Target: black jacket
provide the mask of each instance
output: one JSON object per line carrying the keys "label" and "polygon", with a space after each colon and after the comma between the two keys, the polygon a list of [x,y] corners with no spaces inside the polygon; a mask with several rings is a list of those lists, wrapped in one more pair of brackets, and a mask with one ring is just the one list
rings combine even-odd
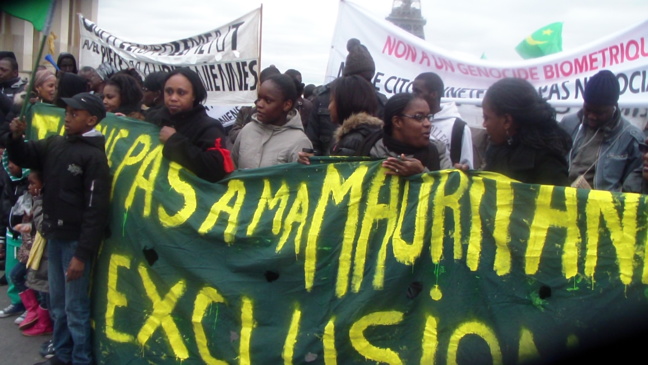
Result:
{"label": "black jacket", "polygon": [[145,121],[159,126],[162,122],[161,119],[165,108],[164,104],[160,104],[162,105],[156,105],[147,109],[147,110],[143,112],[143,113],[145,117]]}
{"label": "black jacket", "polygon": [[485,171],[490,171],[500,173],[516,180],[529,184],[540,184],[562,186],[568,186],[568,164],[565,156],[545,150],[535,148],[524,145],[514,140],[511,146],[506,143],[499,145],[489,145],[486,151],[485,160]]}
{"label": "black jacket", "polygon": [[201,105],[198,105],[191,110],[170,115],[166,107],[160,114],[161,125],[175,127],[176,133],[167,140],[163,148],[163,157],[178,163],[194,173],[199,177],[211,182],[215,182],[222,179],[232,170],[226,171],[226,165],[234,167],[228,150],[226,156],[216,148],[216,141],[220,138],[220,145],[224,150],[226,141],[226,133],[221,123],[207,115],[205,108]]}
{"label": "black jacket", "polygon": [[366,138],[375,131],[383,129],[383,121],[366,113],[365,112],[353,114],[343,122],[341,126],[335,131],[335,143],[331,150],[331,155],[348,156],[354,156],[356,152]]}
{"label": "black jacket", "polygon": [[91,136],[52,136],[42,140],[25,142],[21,139],[10,139],[7,146],[10,159],[20,166],[42,171],[44,183],[42,191],[43,195],[43,234],[46,239],[78,240],[79,242],[74,256],[84,262],[95,255],[96,251],[105,235],[108,221],[111,179],[105,151],[105,138],[97,132]]}
{"label": "black jacket", "polygon": [[5,237],[7,230],[17,239],[21,234],[13,230],[13,227],[17,224],[22,222],[22,216],[13,216],[10,214],[13,207],[21,195],[26,191],[27,191],[28,183],[26,176],[19,178],[11,177],[5,168],[0,167],[0,179],[2,179],[1,207],[2,211],[1,214],[2,218],[0,224],[0,237]]}
{"label": "black jacket", "polygon": [[[330,114],[328,107],[330,100],[331,87],[328,83],[323,90],[316,97],[313,102],[313,106],[310,118],[306,126],[305,132],[312,143],[317,155],[329,155],[332,149],[334,142],[334,133],[338,126],[330,120]],[[376,97],[378,101],[378,110],[377,117],[382,118],[384,107],[387,101],[387,97],[383,94],[376,91]]]}
{"label": "black jacket", "polygon": [[10,80],[4,82],[0,82],[0,92],[8,97],[13,103],[13,99],[15,95],[25,90],[27,83],[27,79],[23,79],[18,76]]}

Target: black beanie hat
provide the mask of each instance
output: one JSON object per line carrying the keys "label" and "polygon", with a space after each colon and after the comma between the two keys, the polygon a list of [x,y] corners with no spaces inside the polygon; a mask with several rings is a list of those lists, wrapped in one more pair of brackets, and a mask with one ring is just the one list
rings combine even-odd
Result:
{"label": "black beanie hat", "polygon": [[608,70],[602,70],[590,78],[586,84],[583,97],[585,102],[592,105],[616,105],[618,101],[620,93],[620,85],[614,73]]}
{"label": "black beanie hat", "polygon": [[0,51],[0,59],[7,58],[11,58],[15,60],[17,60],[14,52],[10,51]]}
{"label": "black beanie hat", "polygon": [[347,76],[360,74],[364,72],[369,72],[373,75],[375,72],[375,62],[365,46],[361,44],[359,40],[354,38],[350,38],[347,43],[347,49],[349,53],[347,56],[343,72],[343,76]]}

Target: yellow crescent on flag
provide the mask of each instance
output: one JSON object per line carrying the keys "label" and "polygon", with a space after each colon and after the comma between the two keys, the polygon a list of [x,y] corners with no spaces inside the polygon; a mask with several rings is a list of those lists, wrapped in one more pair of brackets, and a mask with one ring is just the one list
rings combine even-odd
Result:
{"label": "yellow crescent on flag", "polygon": [[526,59],[540,57],[562,51],[562,22],[556,22],[541,28],[527,36],[516,46],[515,50],[522,58]]}
{"label": "yellow crescent on flag", "polygon": [[532,38],[532,36],[528,36],[527,38],[526,36],[526,42],[530,44],[531,45],[538,45],[547,43],[547,41],[538,41]]}

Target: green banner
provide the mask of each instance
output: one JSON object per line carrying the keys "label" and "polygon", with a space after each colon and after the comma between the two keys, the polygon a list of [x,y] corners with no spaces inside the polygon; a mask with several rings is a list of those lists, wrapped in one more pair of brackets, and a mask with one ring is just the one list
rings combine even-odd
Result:
{"label": "green banner", "polygon": [[[237,172],[219,183],[207,183],[162,156],[156,126],[110,114],[101,124],[113,176],[111,235],[103,245],[96,263],[93,290],[94,349],[100,364],[461,364],[474,363],[513,364],[533,360],[547,362],[573,350],[586,349],[636,329],[648,312],[646,252],[647,196],[560,187],[521,184],[497,174],[446,170],[406,178],[387,176],[379,161],[318,159],[310,166],[290,164]],[[38,105],[31,129],[37,139],[61,131],[62,109]]]}

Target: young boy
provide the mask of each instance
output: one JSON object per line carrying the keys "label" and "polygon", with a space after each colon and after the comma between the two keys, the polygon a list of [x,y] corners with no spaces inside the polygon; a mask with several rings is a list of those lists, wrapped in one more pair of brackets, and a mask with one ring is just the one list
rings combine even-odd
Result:
{"label": "young boy", "polygon": [[21,166],[33,168],[43,172],[43,233],[47,241],[49,265],[50,309],[54,322],[53,341],[56,355],[41,364],[93,364],[89,289],[91,267],[98,247],[106,231],[110,190],[110,175],[105,152],[105,137],[94,128],[106,115],[102,100],[89,93],[80,93],[71,98],[62,98],[66,104],[65,123],[65,136],[52,136],[42,140],[24,142],[22,137],[26,127],[25,123],[17,119],[12,120],[10,127],[12,135],[7,145],[10,159]]}

